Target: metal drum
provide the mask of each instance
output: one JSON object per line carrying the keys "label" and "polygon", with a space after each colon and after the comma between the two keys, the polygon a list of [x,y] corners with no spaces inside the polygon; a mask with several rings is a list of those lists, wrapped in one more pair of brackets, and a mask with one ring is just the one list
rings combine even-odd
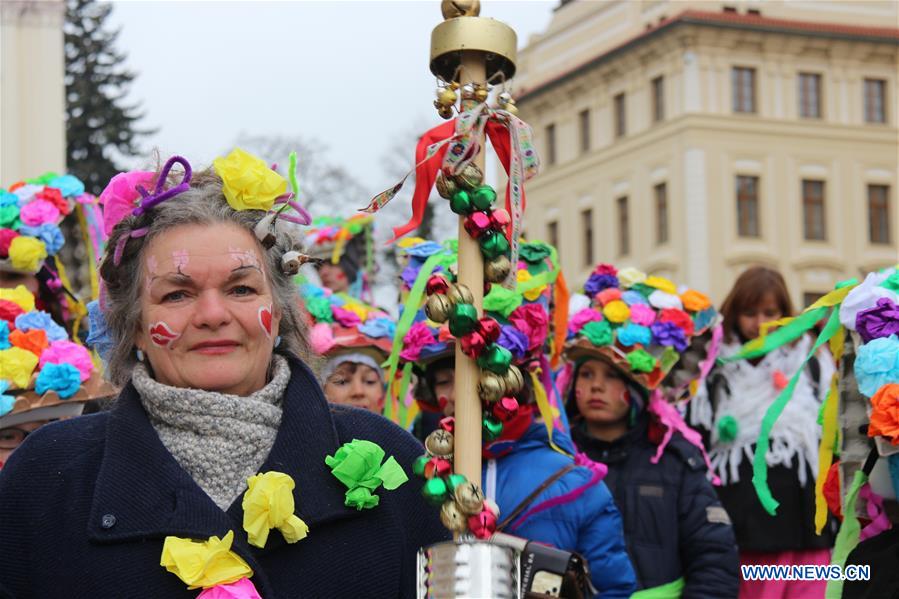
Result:
{"label": "metal drum", "polygon": [[418,554],[418,599],[520,599],[520,552],[514,548],[471,539],[465,539],[455,542],[451,541],[440,543],[421,549]]}

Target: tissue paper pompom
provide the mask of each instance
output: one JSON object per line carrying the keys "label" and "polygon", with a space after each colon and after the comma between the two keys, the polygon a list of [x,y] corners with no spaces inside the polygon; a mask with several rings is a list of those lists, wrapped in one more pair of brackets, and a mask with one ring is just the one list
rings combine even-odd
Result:
{"label": "tissue paper pompom", "polygon": [[877,338],[859,347],[854,364],[856,378],[860,392],[867,397],[872,397],[883,385],[899,381],[899,339],[895,334],[889,337]]}
{"label": "tissue paper pompom", "polygon": [[604,306],[614,301],[622,299],[622,293],[620,289],[616,288],[607,288],[596,294],[595,298],[600,304]]}
{"label": "tissue paper pompom", "polygon": [[9,247],[14,238],[20,236],[18,232],[8,228],[0,229],[0,258],[5,259],[9,257]]}
{"label": "tissue paper pompom", "polygon": [[85,186],[78,178],[70,174],[66,174],[54,178],[49,181],[48,186],[59,190],[63,197],[74,197],[79,196],[85,192]]}
{"label": "tissue paper pompom", "polygon": [[55,255],[62,247],[66,241],[60,229],[56,224],[46,223],[36,227],[24,226],[19,229],[19,234],[32,237],[40,240],[45,244],[46,252],[51,256]]}
{"label": "tissue paper pompom", "polygon": [[84,347],[68,340],[53,342],[43,353],[40,358],[40,365],[42,368],[49,364],[69,364],[76,368],[79,373],[81,382],[88,380],[93,370],[93,364],[88,350]]}
{"label": "tissue paper pompom", "polygon": [[680,309],[684,308],[682,302],[679,296],[660,290],[656,290],[650,294],[648,298],[650,305],[658,309],[665,309],[667,308]]}
{"label": "tissue paper pompom", "polygon": [[680,295],[684,309],[693,312],[699,312],[708,309],[712,305],[710,299],[704,294],[698,291],[693,290],[689,290]]}
{"label": "tissue paper pompom", "polygon": [[314,352],[319,355],[325,355],[335,346],[335,342],[331,328],[327,323],[319,323],[312,325],[310,332],[310,344]]}
{"label": "tissue paper pompom", "polygon": [[16,328],[25,331],[29,331],[35,329],[41,329],[45,331],[50,342],[62,341],[68,339],[68,335],[65,329],[56,323],[48,313],[43,311],[33,311],[16,317],[15,322]]}
{"label": "tissue paper pompom", "polygon": [[648,327],[629,323],[617,331],[617,341],[623,346],[628,347],[639,344],[647,347],[652,341],[651,331]]}
{"label": "tissue paper pompom", "polygon": [[526,335],[514,327],[507,325],[502,325],[500,335],[496,343],[502,347],[509,350],[516,360],[520,360],[526,355],[528,348],[528,339]]}
{"label": "tissue paper pompom", "polygon": [[62,399],[67,399],[72,396],[78,391],[81,381],[78,369],[70,364],[57,364],[49,363],[44,366],[38,375],[35,385],[35,391],[41,395],[51,390],[55,391]]}
{"label": "tissue paper pompom", "polygon": [[595,346],[600,347],[608,345],[612,343],[613,337],[610,324],[606,321],[593,321],[585,324],[581,330],[580,334],[584,336]]}
{"label": "tissue paper pompom", "polygon": [[8,342],[12,345],[29,351],[38,356],[50,345],[45,331],[38,329],[25,332],[17,329],[8,335]]}
{"label": "tissue paper pompom", "polygon": [[602,274],[594,273],[589,278],[585,284],[584,289],[585,294],[591,297],[593,297],[602,290],[609,288],[615,288],[619,287],[619,281],[613,274]]}
{"label": "tissue paper pompom", "polygon": [[[33,294],[23,285],[19,285],[14,288],[0,288],[0,300],[5,300],[14,303],[23,311],[28,312],[35,310],[35,299]],[[11,319],[3,317],[7,320]]]}
{"label": "tissue paper pompom", "polygon": [[889,438],[893,445],[899,445],[899,383],[890,383],[881,387],[871,399],[872,409],[868,431],[870,438],[879,435]]}
{"label": "tissue paper pompom", "polygon": [[638,372],[649,373],[656,369],[657,359],[643,349],[638,349],[627,353],[627,360],[632,371]]}
{"label": "tissue paper pompom", "polygon": [[694,324],[691,316],[682,310],[671,308],[661,310],[661,311],[658,317],[658,322],[671,322],[675,324],[683,330],[685,335],[690,336],[694,334]]}
{"label": "tissue paper pompom", "polygon": [[223,193],[229,205],[235,210],[270,210],[276,198],[287,191],[287,180],[269,167],[263,160],[239,148],[235,149],[225,157],[216,158],[213,162],[214,171],[221,177],[223,184]]}
{"label": "tissue paper pompom", "polygon": [[899,304],[899,295],[886,288],[879,286],[888,278],[889,273],[872,272],[867,275],[863,282],[851,290],[840,305],[839,316],[841,324],[848,329],[855,331],[857,316],[859,312],[873,308],[879,298],[886,297]]}
{"label": "tissue paper pompom", "polygon": [[510,323],[515,326],[518,330],[527,336],[529,341],[528,346],[530,352],[543,346],[549,331],[549,318],[545,308],[542,305],[534,303],[520,306],[513,311],[509,318]]}
{"label": "tissue paper pompom", "polygon": [[578,333],[588,322],[596,322],[604,320],[602,314],[593,308],[584,308],[573,315],[569,322],[568,328],[571,333]]}
{"label": "tissue paper pompom", "polygon": [[630,307],[630,319],[632,323],[643,326],[648,326],[655,322],[656,316],[656,312],[649,306],[641,304],[637,304]]}
{"label": "tissue paper pompom", "polygon": [[423,322],[417,322],[412,325],[404,337],[403,342],[404,348],[399,356],[404,360],[413,362],[418,360],[423,347],[437,343],[433,333],[429,327]]}
{"label": "tissue paper pompom", "polygon": [[9,339],[10,332],[9,323],[5,320],[0,319],[0,350],[4,349],[8,349],[11,345]]}
{"label": "tissue paper pompom", "polygon": [[627,288],[639,283],[645,283],[647,276],[644,272],[632,267],[628,267],[618,271],[617,275],[622,287]]}
{"label": "tissue paper pompom", "polygon": [[24,205],[20,210],[20,218],[23,224],[31,226],[38,226],[45,223],[50,223],[55,224],[60,218],[60,211],[52,203],[45,200],[37,199]]}
{"label": "tissue paper pompom", "polygon": [[37,272],[48,255],[45,244],[36,238],[20,236],[12,240],[9,249],[9,259],[13,267],[19,270],[33,273]]}
{"label": "tissue paper pompom", "polygon": [[621,298],[628,306],[632,306],[638,304],[644,305],[648,306],[648,300],[644,295],[637,291],[629,290],[622,293]]}
{"label": "tissue paper pompom", "polygon": [[612,323],[619,324],[623,323],[630,317],[630,309],[624,301],[614,300],[603,307],[603,314],[606,319]]}
{"label": "tissue paper pompom", "polygon": [[15,347],[11,347],[4,350],[0,350],[0,379],[6,380],[10,381],[20,388],[26,388],[30,382],[31,376],[35,368],[38,364],[38,357],[30,351]]}
{"label": "tissue paper pompom", "polygon": [[655,276],[648,276],[644,282],[644,284],[671,295],[677,295],[677,287],[673,282],[666,278]]}
{"label": "tissue paper pompom", "polygon": [[52,187],[45,187],[42,191],[36,194],[36,198],[46,201],[56,207],[61,215],[68,215],[71,211],[71,205],[64,199],[60,190]]}
{"label": "tissue paper pompom", "polygon": [[370,318],[358,329],[360,333],[376,339],[381,338],[392,338],[395,334],[396,326],[394,322],[388,318],[381,317],[379,318]]}

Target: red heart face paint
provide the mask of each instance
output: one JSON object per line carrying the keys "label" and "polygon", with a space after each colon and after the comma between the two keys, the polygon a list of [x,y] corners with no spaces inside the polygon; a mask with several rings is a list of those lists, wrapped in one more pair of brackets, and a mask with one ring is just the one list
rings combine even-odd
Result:
{"label": "red heart face paint", "polygon": [[159,347],[170,348],[173,343],[182,335],[173,331],[168,324],[162,321],[160,321],[150,325],[149,330],[149,336],[152,342]]}
{"label": "red heart face paint", "polygon": [[260,325],[269,339],[272,337],[272,305],[261,306],[258,311],[258,320]]}

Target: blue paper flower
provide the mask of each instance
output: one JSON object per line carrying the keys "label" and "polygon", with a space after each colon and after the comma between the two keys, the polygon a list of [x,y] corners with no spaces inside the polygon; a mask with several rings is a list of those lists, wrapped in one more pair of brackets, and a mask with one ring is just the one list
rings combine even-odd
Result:
{"label": "blue paper flower", "polygon": [[78,178],[70,174],[66,174],[55,178],[50,181],[47,186],[59,189],[62,195],[67,198],[82,195],[85,191],[85,186]]}
{"label": "blue paper flower", "polygon": [[609,274],[598,274],[594,273],[589,278],[584,287],[585,294],[592,297],[601,291],[607,288],[619,288],[619,282],[616,276]]}
{"label": "blue paper flower", "polygon": [[96,351],[103,360],[108,362],[110,353],[115,345],[114,341],[109,333],[105,316],[101,310],[98,301],[95,300],[87,303],[89,328],[89,333],[86,339],[86,343]]}
{"label": "blue paper flower", "polygon": [[9,334],[10,332],[8,322],[4,320],[0,320],[0,350],[7,349],[11,346],[9,340]]}
{"label": "blue paper flower", "polygon": [[19,197],[15,194],[8,192],[4,191],[0,193],[0,207],[11,206],[19,207]]}
{"label": "blue paper flower", "polygon": [[899,382],[899,339],[895,334],[888,337],[874,339],[860,347],[855,358],[854,369],[860,393],[871,398],[885,384]]}
{"label": "blue paper flower", "polygon": [[19,230],[20,234],[37,238],[44,242],[48,254],[52,256],[56,254],[66,242],[60,228],[55,224],[49,223],[45,223],[36,227],[26,226],[22,226]]}
{"label": "blue paper flower", "polygon": [[300,292],[303,298],[314,297],[325,297],[324,289],[318,286],[309,283],[305,283],[300,286]]}
{"label": "blue paper flower", "polygon": [[527,335],[510,325],[503,325],[498,339],[497,344],[510,351],[515,359],[519,359],[523,358],[527,351],[529,341]]}
{"label": "blue paper flower", "polygon": [[635,305],[636,304],[649,305],[647,298],[641,293],[637,291],[633,290],[627,290],[622,293],[621,299],[629,306]]}
{"label": "blue paper flower", "polygon": [[11,411],[15,402],[15,397],[5,394],[10,385],[10,382],[6,380],[0,380],[0,418]]}
{"label": "blue paper flower", "polygon": [[410,256],[425,258],[429,257],[444,249],[440,244],[432,241],[426,241],[405,249],[405,252]]}
{"label": "blue paper flower", "polygon": [[43,394],[50,390],[54,391],[63,399],[67,399],[75,394],[78,390],[80,386],[80,373],[76,367],[68,363],[59,364],[47,363],[42,368],[37,378],[35,385],[35,389],[38,394]]}
{"label": "blue paper flower", "polygon": [[41,329],[45,331],[50,342],[56,341],[67,340],[68,335],[65,329],[56,323],[48,313],[36,310],[17,316],[15,320],[15,327],[25,332],[35,329]]}
{"label": "blue paper flower", "polygon": [[395,335],[396,326],[394,322],[386,318],[379,318],[375,319],[371,319],[359,327],[358,331],[372,338],[382,338],[386,337],[391,338]]}
{"label": "blue paper flower", "polygon": [[672,322],[656,322],[651,325],[651,333],[657,344],[672,347],[679,352],[684,352],[688,345],[683,329]]}
{"label": "blue paper flower", "polygon": [[649,327],[629,323],[617,331],[617,341],[622,345],[628,347],[638,344],[648,346],[652,341],[652,333]]}

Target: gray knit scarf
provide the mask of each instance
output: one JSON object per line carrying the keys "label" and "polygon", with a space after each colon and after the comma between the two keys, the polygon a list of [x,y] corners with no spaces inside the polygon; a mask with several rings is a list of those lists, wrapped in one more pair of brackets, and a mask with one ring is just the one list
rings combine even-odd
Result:
{"label": "gray knit scarf", "polygon": [[132,381],[139,394],[150,421],[164,445],[182,467],[222,510],[226,510],[245,488],[247,478],[257,473],[272,448],[281,421],[283,396],[290,376],[290,369],[286,359],[274,354],[271,380],[265,387],[246,397],[188,388],[176,388],[159,383],[151,377],[143,364],[137,364],[132,375]]}

